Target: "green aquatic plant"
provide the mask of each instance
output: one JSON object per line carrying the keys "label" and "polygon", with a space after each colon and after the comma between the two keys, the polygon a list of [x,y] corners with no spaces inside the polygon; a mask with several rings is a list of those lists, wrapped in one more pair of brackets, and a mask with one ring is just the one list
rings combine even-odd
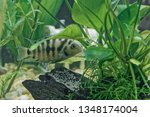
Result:
{"label": "green aquatic plant", "polygon": [[[63,0],[54,0],[46,1],[42,1],[24,0],[26,1],[18,0],[17,1],[11,0],[0,0],[0,49],[4,47],[4,46],[8,48],[14,56],[15,58],[15,63],[18,64],[18,68],[16,69],[14,73],[10,73],[6,74],[7,75],[1,78],[0,76],[1,87],[0,85],[1,91],[1,96],[4,97],[7,92],[9,92],[15,78],[19,71],[21,64],[22,66],[22,61],[18,62],[17,61],[18,50],[17,50],[19,46],[22,46],[29,47],[36,41],[42,40],[46,33],[42,30],[45,30],[46,25],[50,25],[54,24],[59,21],[55,19],[53,19],[56,15],[60,8],[63,2]],[[2,56],[0,56],[0,60],[3,65],[5,64],[3,60]],[[4,22],[4,29],[2,34],[2,30],[1,32],[3,26],[2,25]],[[5,7],[7,3],[7,8],[5,13]],[[52,15],[47,17],[47,13]],[[44,9],[40,7],[44,5]],[[4,14],[5,16],[5,21],[4,18]],[[9,81],[11,82],[6,82]]]}
{"label": "green aquatic plant", "polygon": [[0,36],[1,38],[3,27],[5,26],[3,26],[5,19],[5,14],[7,3],[6,5],[6,0],[1,0],[0,3]]}
{"label": "green aquatic plant", "polygon": [[[2,28],[4,28],[4,24],[5,18],[6,9],[7,3],[6,5],[6,0],[0,0],[0,41],[1,39],[2,33],[4,29]],[[2,60],[1,55],[1,51],[2,51],[0,47],[0,67],[2,64],[1,58]]]}
{"label": "green aquatic plant", "polygon": [[[71,11],[73,20],[82,27],[90,27],[95,29],[99,34],[98,41],[95,45],[91,45],[92,40],[86,36],[81,36],[79,41],[83,43],[83,40],[86,44],[84,45],[86,49],[85,52],[85,56],[87,61],[94,61],[94,65],[93,62],[88,69],[91,71],[89,75],[90,79],[92,79],[96,82],[81,82],[81,89],[88,89],[89,93],[87,97],[89,99],[141,99],[147,96],[150,92],[150,88],[148,83],[149,59],[150,61],[149,50],[150,34],[149,30],[144,36],[138,29],[138,26],[142,18],[148,14],[150,7],[145,7],[141,5],[142,1],[140,0],[135,3],[131,4],[126,0],[126,5],[119,5],[119,0],[114,0],[113,2],[109,0],[95,0],[94,2],[90,0],[75,0],[73,7],[70,6],[68,0],[66,0],[68,7]],[[118,6],[122,6],[122,10],[117,10]],[[68,36],[64,36],[62,31],[63,37],[71,37],[72,34]],[[77,30],[79,31],[83,33],[83,30]],[[87,44],[86,42],[91,42]],[[147,71],[144,69],[147,68]]]}
{"label": "green aquatic plant", "polygon": [[[95,28],[100,35],[99,42],[103,42],[105,43],[100,43],[93,47],[88,47],[85,53],[87,60],[91,60],[95,58],[98,60],[90,68],[92,73],[89,77],[93,79],[97,78],[97,81],[93,84],[88,83],[88,85],[83,84],[82,88],[89,88],[89,99],[141,99],[143,95],[145,96],[150,93],[150,88],[148,82],[148,75],[144,70],[145,65],[149,64],[148,62],[150,59],[149,54],[150,50],[149,45],[150,40],[149,36],[150,34],[149,30],[147,35],[144,39],[140,32],[137,28],[141,20],[141,15],[143,18],[143,14],[141,14],[141,0],[137,1],[136,3],[130,4],[126,1],[126,8],[116,16],[115,12],[118,2],[116,2],[115,8],[112,4],[111,1],[107,0],[104,1],[99,0],[95,0],[95,3],[92,4],[91,0],[83,1],[79,0],[75,0],[75,4],[73,8],[73,19],[77,22],[83,25],[90,27]],[[101,4],[100,1],[104,3],[103,4],[106,8],[100,7],[98,9],[96,5]],[[148,63],[145,64],[145,58]],[[145,11],[149,11],[148,7]],[[80,10],[81,14],[77,14]],[[84,23],[83,19],[86,19]],[[102,11],[105,9],[105,12]],[[127,92],[128,94],[124,93]]]}
{"label": "green aquatic plant", "polygon": [[[49,8],[48,13],[52,15],[51,16],[55,17],[63,1],[61,0],[56,0],[58,1],[52,0],[49,2],[42,1],[41,0],[40,5],[35,1],[28,1],[30,0],[24,1],[11,1],[11,0],[6,2],[9,8],[7,9],[6,14],[5,29],[1,38],[0,47],[1,47],[7,44],[7,45],[17,56],[17,52],[16,47],[19,46],[23,46],[30,47],[33,43],[34,41],[43,39],[44,35],[45,37],[45,32],[42,31],[45,29],[46,25],[50,25],[56,23],[56,20],[51,18],[50,16],[47,16],[47,11],[44,10]],[[45,9],[43,10],[40,6],[41,5],[43,5]]]}
{"label": "green aquatic plant", "polygon": [[20,68],[22,65],[23,61],[20,61],[16,69],[16,70],[9,72],[11,71],[8,72],[4,75],[1,77],[0,75],[0,98],[4,98],[7,92],[8,93],[9,92],[14,81],[19,72]]}

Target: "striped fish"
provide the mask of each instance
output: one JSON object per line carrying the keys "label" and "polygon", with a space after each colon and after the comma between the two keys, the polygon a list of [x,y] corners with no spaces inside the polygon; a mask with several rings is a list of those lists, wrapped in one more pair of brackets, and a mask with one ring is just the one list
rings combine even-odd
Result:
{"label": "striped fish", "polygon": [[46,62],[54,63],[57,62],[61,61],[76,55],[77,54],[81,52],[82,52],[83,49],[81,43],[75,40],[71,39],[55,39],[51,40],[46,40],[44,41],[40,44],[35,49],[31,51],[30,49],[26,48],[19,49],[20,58],[19,56],[20,59],[28,58],[32,58],[37,61]]}

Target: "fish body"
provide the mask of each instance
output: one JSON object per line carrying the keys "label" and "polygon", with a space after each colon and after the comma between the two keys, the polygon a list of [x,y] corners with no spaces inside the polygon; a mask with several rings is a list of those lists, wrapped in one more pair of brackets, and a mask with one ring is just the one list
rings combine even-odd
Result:
{"label": "fish body", "polygon": [[31,50],[27,48],[22,49],[19,53],[22,53],[21,58],[32,58],[37,61],[46,62],[54,63],[57,62],[64,60],[73,56],[83,51],[81,43],[76,40],[70,39],[52,39],[50,40],[46,40],[39,44],[36,49]]}

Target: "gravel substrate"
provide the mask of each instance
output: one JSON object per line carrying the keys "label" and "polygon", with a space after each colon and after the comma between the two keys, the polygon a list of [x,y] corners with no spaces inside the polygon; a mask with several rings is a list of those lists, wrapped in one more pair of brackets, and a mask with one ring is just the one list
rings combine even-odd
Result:
{"label": "gravel substrate", "polygon": [[[22,82],[26,80],[39,80],[39,75],[41,74],[45,74],[40,71],[40,70],[35,67],[37,66],[29,65],[23,65],[19,71],[19,72],[15,78],[15,79],[8,93],[5,94],[5,96],[2,96],[0,91],[0,99],[7,100],[33,100],[33,98],[29,91],[22,85]],[[1,79],[5,79],[8,73],[9,74],[13,74],[14,70],[15,71],[17,67],[18,66],[12,63],[8,63],[10,64],[5,64],[5,68],[4,66],[5,72],[2,74],[0,74],[0,85],[2,84]],[[73,71],[77,73],[81,73],[82,75],[83,71],[84,70],[78,69],[72,69]]]}
{"label": "gravel substrate", "polygon": [[[32,79],[37,80],[35,79],[39,80],[38,79],[39,74],[41,73],[32,66],[29,66],[25,65],[27,66],[22,66],[11,87],[8,93],[6,93],[4,97],[0,97],[0,99],[9,100],[32,100],[33,98],[30,93],[22,84],[23,81],[28,80],[34,80]],[[7,64],[6,63],[5,68],[7,71],[5,74],[1,75],[0,74],[0,78],[5,78],[6,74],[11,73],[13,73],[15,70],[17,66],[14,64]]]}

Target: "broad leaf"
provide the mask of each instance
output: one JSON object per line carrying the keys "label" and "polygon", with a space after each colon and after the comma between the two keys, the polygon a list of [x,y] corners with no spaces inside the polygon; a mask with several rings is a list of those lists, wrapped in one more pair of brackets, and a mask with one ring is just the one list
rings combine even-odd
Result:
{"label": "broad leaf", "polygon": [[139,47],[139,42],[134,42],[136,43],[132,43],[129,51],[131,52],[129,53],[133,56],[135,54]]}
{"label": "broad leaf", "polygon": [[[97,28],[101,28],[103,24],[105,15],[107,11],[106,8],[105,0],[93,0],[95,1],[91,0],[75,0],[75,2],[73,6],[72,13],[72,17],[74,21],[80,24],[90,27],[95,28],[96,25]],[[93,24],[90,23],[92,22]],[[95,26],[93,26],[94,24]]]}
{"label": "broad leaf", "polygon": [[[36,38],[40,38],[44,36],[45,35],[44,33],[45,25],[51,25],[55,23],[56,23],[55,19],[54,19],[48,15],[48,13],[40,7],[40,13],[38,13],[39,22],[42,24],[38,25],[37,26],[34,36],[35,40]],[[56,16],[61,6],[64,1],[65,0],[42,0],[41,3],[52,15]]]}
{"label": "broad leaf", "polygon": [[[133,4],[124,10],[118,15],[118,19],[121,25],[121,26],[123,29],[125,35],[127,38],[130,34],[131,35],[133,28],[134,23],[138,8],[138,4],[136,3]],[[120,39],[120,36],[118,32],[119,32],[118,27],[116,23],[116,21],[113,26],[113,33],[114,37],[117,37],[115,38]]]}
{"label": "broad leaf", "polygon": [[97,59],[102,62],[106,61],[111,60],[114,58],[114,53],[112,49],[110,49],[99,46],[100,47],[90,47],[86,50],[85,55],[88,61],[89,60]]}
{"label": "broad leaf", "polygon": [[[55,16],[58,12],[61,6],[64,1],[65,0],[42,0],[41,3],[47,10]],[[40,21],[42,21],[45,25],[49,25],[54,23],[56,21],[50,17],[42,8],[40,8],[41,12],[39,15],[40,15]]]}
{"label": "broad leaf", "polygon": [[74,24],[71,25],[67,26],[69,27],[66,27],[64,31],[60,32],[61,33],[54,35],[56,36],[51,37],[54,39],[63,38],[75,39],[77,40],[81,38],[82,38],[82,34],[81,30],[78,25]]}

